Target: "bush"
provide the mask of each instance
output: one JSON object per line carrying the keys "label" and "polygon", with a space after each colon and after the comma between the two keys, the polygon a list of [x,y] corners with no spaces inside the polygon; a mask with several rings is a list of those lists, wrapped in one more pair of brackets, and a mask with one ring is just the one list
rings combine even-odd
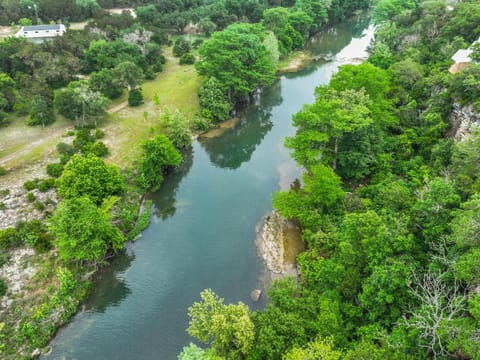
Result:
{"label": "bush", "polygon": [[33,203],[34,208],[39,211],[43,211],[45,209],[45,205],[41,202],[37,200]]}
{"label": "bush", "polygon": [[6,174],[7,172],[7,170],[2,166],[0,166],[0,176],[2,176]]}
{"label": "bush", "polygon": [[26,199],[29,203],[33,203],[36,199],[36,196],[31,192],[29,192],[28,194],[27,192]]}
{"label": "bush", "polygon": [[38,185],[38,189],[42,192],[46,192],[51,189],[55,186],[55,179],[53,178],[49,178],[42,180]]}
{"label": "bush", "polygon": [[60,154],[73,155],[76,151],[74,147],[72,145],[61,142],[57,144],[57,150],[59,153]]}
{"label": "bush", "polygon": [[0,278],[0,297],[5,295],[7,290],[7,286],[4,280],[2,279],[4,278]]}
{"label": "bush", "polygon": [[186,40],[182,38],[180,38],[176,40],[172,51],[174,56],[176,57],[180,57],[186,53],[188,53],[190,50],[190,43]]}
{"label": "bush", "polygon": [[22,240],[18,233],[16,229],[12,228],[5,228],[7,229],[0,230],[0,248],[3,249],[10,249],[21,245],[22,244]]}
{"label": "bush", "polygon": [[95,139],[101,139],[105,137],[105,132],[100,129],[96,129],[95,132]]}
{"label": "bush", "polygon": [[10,260],[10,256],[5,252],[0,250],[0,267],[1,267],[5,264]]}
{"label": "bush", "polygon": [[144,103],[144,101],[142,91],[141,89],[134,89],[129,92],[128,102],[129,106],[138,106]]}
{"label": "bush", "polygon": [[194,55],[190,53],[186,53],[180,57],[179,64],[182,65],[187,65],[194,64],[195,62],[195,57]]}
{"label": "bush", "polygon": [[47,165],[46,170],[47,174],[52,177],[56,177],[56,178],[60,177],[63,171],[63,165],[60,163],[53,163]]}
{"label": "bush", "polygon": [[94,154],[99,157],[104,157],[108,155],[109,153],[109,151],[106,145],[102,142],[97,142],[90,146],[89,152]]}
{"label": "bush", "polygon": [[198,48],[203,44],[204,40],[199,38],[197,39],[195,39],[192,45],[193,48]]}
{"label": "bush", "polygon": [[30,221],[19,221],[16,225],[16,230],[18,235],[22,242],[34,248],[38,252],[43,252],[49,250],[52,246],[52,237],[48,231],[45,225],[39,220],[32,220]]}
{"label": "bush", "polygon": [[7,209],[6,208],[6,204],[4,202],[0,202],[0,211]]}
{"label": "bush", "polygon": [[29,180],[24,183],[23,186],[27,191],[30,191],[38,187],[38,181],[36,180],[33,181]]}

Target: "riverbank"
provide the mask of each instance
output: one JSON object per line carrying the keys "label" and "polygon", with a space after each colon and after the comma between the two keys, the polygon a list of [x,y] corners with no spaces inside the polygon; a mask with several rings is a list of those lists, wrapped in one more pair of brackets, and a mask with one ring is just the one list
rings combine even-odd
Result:
{"label": "riverbank", "polygon": [[280,61],[277,67],[276,74],[280,75],[299,71],[309,64],[310,62],[314,60],[313,52],[306,50],[302,51],[296,51],[291,53],[284,59]]}
{"label": "riverbank", "polygon": [[296,256],[305,250],[305,245],[301,238],[301,230],[297,223],[283,218],[274,210],[263,218],[261,222],[257,225],[256,231],[257,235],[256,240],[256,245],[259,256],[263,261],[268,270],[271,281],[287,276],[298,276],[296,261]]}

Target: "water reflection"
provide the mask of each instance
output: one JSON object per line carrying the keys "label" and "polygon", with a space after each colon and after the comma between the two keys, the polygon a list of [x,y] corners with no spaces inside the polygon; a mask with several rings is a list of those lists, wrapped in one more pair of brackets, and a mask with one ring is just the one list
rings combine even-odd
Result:
{"label": "water reflection", "polygon": [[339,24],[338,25],[323,31],[313,37],[308,47],[315,55],[323,55],[327,57],[333,56],[342,50],[346,46],[348,45],[353,38],[357,38],[361,36],[363,31],[367,28],[371,20],[369,16],[361,16],[356,19],[356,21],[351,21]]}
{"label": "water reflection", "polygon": [[248,162],[257,147],[268,132],[272,129],[273,125],[271,118],[272,114],[272,108],[281,104],[283,100],[281,94],[281,82],[277,81],[266,92],[256,99],[255,107],[251,107],[247,109],[245,114],[241,114],[241,119],[223,132],[218,136],[213,137],[205,136],[200,138],[199,142],[208,154],[211,162],[218,167],[230,169],[238,169],[244,162]]}
{"label": "water reflection", "polygon": [[131,292],[125,281],[123,274],[124,271],[129,268],[135,257],[134,253],[125,252],[125,253],[113,259],[110,265],[104,268],[97,277],[94,287],[94,296],[89,296],[85,306],[86,310],[102,313],[110,306],[118,306]]}
{"label": "water reflection", "polygon": [[176,195],[180,182],[189,172],[193,163],[193,151],[191,150],[183,154],[183,160],[182,164],[166,177],[164,182],[161,187],[161,190],[152,195],[152,199],[155,206],[154,212],[157,217],[165,220],[175,214],[177,208],[176,199]]}

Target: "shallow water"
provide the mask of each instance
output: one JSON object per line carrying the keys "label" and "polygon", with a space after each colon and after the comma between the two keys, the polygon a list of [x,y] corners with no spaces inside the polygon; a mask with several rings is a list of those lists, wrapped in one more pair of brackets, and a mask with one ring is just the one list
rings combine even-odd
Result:
{"label": "shallow water", "polygon": [[302,173],[295,165],[283,145],[284,137],[294,135],[290,117],[305,104],[313,102],[313,93],[316,86],[327,83],[338,66],[366,56],[365,50],[374,34],[367,18],[358,18],[339,25],[318,35],[311,43],[311,49],[317,55],[338,57],[330,62],[316,62],[299,72],[282,76],[275,84],[258,96],[256,103],[239,114],[239,118],[213,136],[201,138],[193,144],[193,153],[175,173],[168,177],[159,192],[154,195],[155,209],[151,224],[138,241],[130,245],[126,254],[118,257],[99,277],[86,304],[69,325],[60,331],[53,343],[53,350],[48,359],[175,359],[182,348],[192,340],[185,331],[188,326],[187,308],[199,298],[200,290],[211,288],[228,302],[243,301],[253,309],[264,307],[264,296],[257,304],[251,301],[249,295],[254,288],[262,288],[264,267],[257,257],[255,246],[255,227],[262,217],[271,210],[271,195],[281,187],[285,188]]}

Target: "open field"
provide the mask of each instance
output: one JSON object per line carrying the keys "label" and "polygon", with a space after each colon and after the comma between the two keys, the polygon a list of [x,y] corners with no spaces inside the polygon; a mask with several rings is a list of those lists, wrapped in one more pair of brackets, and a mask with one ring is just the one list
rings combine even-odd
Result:
{"label": "open field", "polygon": [[[142,86],[146,104],[133,108],[126,106],[126,94],[111,105],[105,122],[100,126],[105,132],[107,136],[104,140],[110,148],[111,155],[108,161],[116,164],[121,167],[126,167],[132,164],[138,152],[140,142],[149,136],[151,127],[158,127],[158,116],[164,106],[168,106],[171,110],[180,109],[191,117],[199,108],[197,94],[199,79],[193,66],[178,66],[178,59],[172,58],[169,48],[165,53],[168,59],[163,72],[159,74],[155,80],[145,82]],[[9,174],[1,180],[9,180],[24,181],[30,178],[29,174],[39,172],[35,168],[40,164],[43,168],[45,160],[52,159],[57,155],[55,145],[60,142],[65,142],[64,134],[73,127],[72,123],[58,116],[57,121],[46,128],[25,126],[23,119],[15,119],[9,126],[0,129],[0,165],[9,170]],[[160,100],[159,106],[153,104],[152,98],[156,93]]]}

